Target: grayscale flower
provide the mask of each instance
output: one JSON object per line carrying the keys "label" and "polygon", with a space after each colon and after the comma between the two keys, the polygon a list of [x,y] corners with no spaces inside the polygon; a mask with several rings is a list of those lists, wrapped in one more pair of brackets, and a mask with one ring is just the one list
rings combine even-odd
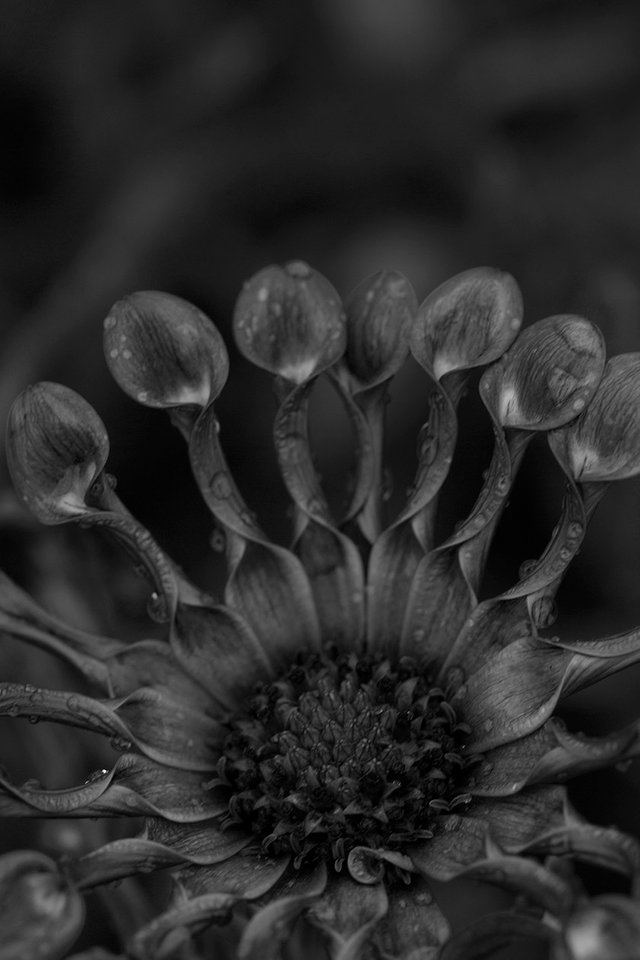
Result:
{"label": "grayscale flower", "polygon": [[[249,917],[238,947],[240,958],[275,958],[295,925],[314,928],[333,959],[354,960],[374,948],[383,957],[432,959],[449,936],[448,925],[429,889],[429,881],[474,875],[517,887],[522,863],[558,850],[629,872],[627,845],[616,831],[589,826],[568,804],[564,780],[637,754],[637,725],[600,739],[569,733],[553,714],[560,699],[640,659],[640,631],[571,643],[539,633],[551,624],[554,596],[584,537],[589,518],[608,483],[640,472],[640,353],[606,359],[601,333],[578,315],[555,315],[521,330],[521,293],[511,276],[489,268],[468,271],[443,284],[418,307],[411,285],[400,274],[384,271],[364,281],[343,305],[331,284],[304,263],[264,269],[246,284],[235,308],[234,331],[241,354],[275,377],[278,399],[273,438],[282,477],[294,507],[293,539],[289,547],[271,542],[244,501],[225,462],[215,404],[229,374],[226,348],[215,326],[196,307],[167,293],[139,292],[116,303],[105,322],[105,355],[112,374],[127,394],[143,405],[165,409],[185,438],[196,483],[224,537],[228,574],[222,603],[195,587],[121,503],[106,468],[110,444],[100,417],[78,394],[48,381],[28,388],[11,408],[8,436],[9,464],[17,492],[41,521],[103,528],[120,541],[153,582],[152,615],[166,626],[166,638],[126,643],[68,627],[42,610],[5,576],[0,582],[0,631],[57,653],[84,674],[99,693],[95,697],[7,682],[0,686],[0,712],[66,723],[105,735],[122,751],[116,764],[74,789],[48,790],[0,778],[0,813],[6,817],[144,817],[143,836],[116,840],[60,866],[26,852],[4,861],[0,881],[23,892],[12,896],[13,926],[0,933],[16,952],[36,938],[45,957],[60,957],[81,925],[81,892],[124,877],[163,868],[173,871],[174,894],[165,911],[138,931],[125,949],[135,959],[169,957],[183,941],[236,912]],[[487,553],[530,439],[543,431],[567,481],[561,515],[544,553],[501,595],[478,600]],[[457,444],[457,406],[471,370],[483,366],[479,390],[496,435],[493,456],[473,509],[444,542],[435,543],[436,504]],[[384,414],[390,383],[410,352],[427,374],[428,421],[420,434],[415,481],[395,519],[384,519]],[[343,399],[357,439],[356,478],[345,514],[335,518],[317,474],[309,440],[309,399],[319,377],[329,378]],[[55,909],[39,895],[43,888],[56,890]]]}

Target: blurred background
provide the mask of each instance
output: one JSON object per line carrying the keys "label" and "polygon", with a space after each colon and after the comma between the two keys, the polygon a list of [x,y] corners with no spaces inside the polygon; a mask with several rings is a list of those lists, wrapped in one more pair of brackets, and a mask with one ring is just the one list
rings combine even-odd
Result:
{"label": "blurred background", "polygon": [[[38,379],[60,380],[84,394],[105,420],[113,442],[110,464],[125,502],[198,580],[221,585],[221,561],[207,549],[211,525],[193,490],[179,438],[161,416],[135,407],[112,384],[101,355],[101,324],[113,301],[135,289],[166,289],[192,300],[212,316],[232,349],[232,376],[219,404],[224,438],[240,485],[272,534],[282,536],[286,503],[269,444],[273,405],[268,379],[250,370],[233,347],[229,324],[241,282],[266,264],[303,258],[327,275],[343,294],[380,267],[401,270],[413,282],[420,300],[441,281],[467,267],[489,264],[511,271],[523,288],[526,323],[554,313],[582,313],[602,327],[610,353],[640,350],[640,7],[632,0],[277,0],[0,0],[0,418],[23,386]],[[74,529],[41,529],[22,513],[11,493],[3,457],[0,466],[0,564],[47,606],[86,627],[138,637],[150,631],[144,616],[146,587],[132,582],[113,549]],[[602,504],[582,554],[566,584],[558,628],[578,636],[612,633],[640,623],[640,489],[630,481]],[[557,517],[563,484],[543,443],[534,444],[499,535],[487,590],[509,584],[522,561],[541,552]],[[51,786],[69,785],[103,760],[98,747],[65,732],[1,722],[4,760],[15,777],[37,775]],[[394,391],[388,437],[390,506],[398,505],[411,478],[416,434],[426,415],[426,385],[416,365],[407,365]],[[444,528],[469,508],[490,453],[490,431],[472,395],[463,403],[461,457],[444,498]],[[640,673],[631,671],[570,702],[565,714],[577,728],[606,730],[637,715]],[[581,811],[634,830],[640,779],[633,769],[578,783],[573,794]],[[340,491],[352,444],[347,424],[336,428],[339,405],[329,391],[318,391],[313,429],[328,487]],[[52,686],[79,683],[47,657],[2,639],[0,658],[4,677]],[[69,761],[61,770],[56,749]]]}

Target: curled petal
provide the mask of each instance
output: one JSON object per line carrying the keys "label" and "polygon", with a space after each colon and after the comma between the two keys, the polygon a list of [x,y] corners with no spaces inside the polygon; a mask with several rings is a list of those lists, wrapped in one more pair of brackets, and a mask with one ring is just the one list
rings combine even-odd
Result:
{"label": "curled petal", "polygon": [[485,371],[481,380],[480,389],[485,404],[494,411],[502,426],[528,430],[549,430],[563,425],[573,419],[584,409],[596,390],[604,369],[605,351],[603,338],[597,327],[581,317],[570,315],[559,315],[542,320],[525,329],[500,361]]}
{"label": "curled petal", "polygon": [[346,344],[346,327],[339,296],[331,284],[320,274],[303,262],[292,262],[283,267],[271,266],[262,270],[247,282],[237,301],[234,316],[234,332],[239,349],[247,359],[258,366],[295,384],[300,384],[335,363],[343,355]]}
{"label": "curled petal", "polygon": [[469,270],[454,276],[431,293],[419,308],[411,335],[411,351],[422,365],[432,369],[437,380],[453,370],[465,370],[491,362],[501,356],[514,340],[522,321],[522,301],[520,291],[513,277],[496,269],[484,267]]}
{"label": "curled petal", "polygon": [[440,956],[440,949],[447,940],[449,933],[449,925],[432,895],[426,882],[420,877],[414,876],[408,889],[404,890],[394,886],[388,891],[389,905],[387,913],[380,921],[375,930],[375,943],[380,949],[381,956],[402,960],[437,960]]}
{"label": "curled petal", "polygon": [[198,822],[218,815],[226,810],[226,804],[214,800],[200,773],[164,767],[147,758],[133,754],[126,754],[119,758],[112,770],[97,771],[82,786],[59,790],[46,790],[29,782],[19,787],[0,775],[0,815],[34,817],[141,816],[160,816],[175,822]]}
{"label": "curled petal", "polygon": [[321,862],[307,869],[302,868],[296,872],[294,883],[281,881],[280,885],[285,887],[288,892],[284,895],[279,895],[281,891],[277,889],[271,890],[267,895],[269,902],[257,911],[244,929],[238,949],[238,960],[276,960],[280,955],[280,949],[289,939],[293,925],[302,912],[314,902],[324,891],[327,881],[326,865]]}
{"label": "curled petal", "polygon": [[139,960],[167,960],[175,956],[179,948],[188,944],[192,936],[214,923],[223,923],[227,921],[238,898],[229,893],[214,893],[179,902],[137,931],[127,946],[127,955]]}
{"label": "curled petal", "polygon": [[24,960],[37,957],[41,960],[57,960],[64,955],[80,933],[84,919],[84,905],[82,899],[60,873],[55,863],[47,857],[34,851],[15,851],[0,857],[0,956],[5,960]]}
{"label": "curled petal", "polygon": [[631,477],[640,472],[640,353],[615,356],[608,361],[598,388],[588,407],[575,421],[549,435],[549,443],[556,456],[576,480],[582,482],[603,482]]}
{"label": "curled petal", "polygon": [[370,388],[393,376],[404,362],[409,353],[408,342],[409,331],[417,306],[415,293],[408,279],[398,272],[383,270],[367,278],[355,288],[345,303],[347,322],[347,344],[345,362],[359,389]]}
{"label": "curled petal", "polygon": [[220,393],[228,374],[228,358],[225,345],[217,329],[204,313],[188,302],[170,294],[156,291],[144,291],[131,294],[114,304],[104,323],[104,349],[108,366],[119,386],[133,399],[145,406],[163,408],[185,405],[205,406]]}
{"label": "curled petal", "polygon": [[29,387],[16,399],[9,413],[7,435],[7,455],[9,468],[15,488],[30,510],[45,524],[56,524],[80,516],[88,511],[85,500],[88,492],[105,465],[109,452],[109,440],[103,423],[91,406],[75,391],[58,384],[44,381]]}

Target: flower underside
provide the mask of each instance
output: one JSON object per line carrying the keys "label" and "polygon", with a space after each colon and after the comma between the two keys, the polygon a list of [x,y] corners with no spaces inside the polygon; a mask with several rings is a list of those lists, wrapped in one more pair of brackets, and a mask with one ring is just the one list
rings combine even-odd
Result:
{"label": "flower underside", "polygon": [[225,825],[247,825],[258,837],[262,851],[277,854],[293,853],[295,866],[320,857],[333,861],[336,870],[341,870],[346,856],[354,846],[394,849],[432,837],[437,815],[471,801],[462,789],[463,737],[469,731],[439,687],[407,657],[394,666],[382,657],[347,655],[333,652],[300,659],[279,682],[258,685],[247,710],[226,721],[229,731],[213,785],[231,791]]}

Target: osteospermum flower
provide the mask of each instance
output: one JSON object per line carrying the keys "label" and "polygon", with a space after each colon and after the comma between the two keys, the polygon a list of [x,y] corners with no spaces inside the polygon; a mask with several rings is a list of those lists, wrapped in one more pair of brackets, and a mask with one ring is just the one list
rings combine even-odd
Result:
{"label": "osteospermum flower", "polygon": [[[537,884],[535,855],[561,852],[630,872],[629,844],[614,830],[591,827],[569,806],[562,780],[637,753],[637,725],[601,739],[570,734],[553,715],[560,698],[640,659],[640,632],[567,643],[539,632],[550,625],[554,596],[585,534],[588,519],[608,483],[640,472],[640,354],[605,359],[603,340],[595,325],[573,314],[549,317],[521,331],[521,297],[513,278],[490,268],[468,271],[443,284],[419,308],[409,282],[396,272],[381,272],[361,283],[343,307],[333,286],[307,265],[263,269],[242,289],[233,320],[239,351],[275,377],[279,404],[273,429],[277,459],[295,512],[292,544],[272,543],[244,501],[225,463],[215,404],[229,373],[225,345],[212,323],[195,306],[165,293],[139,292],[116,303],[105,322],[105,358],[118,384],[138,403],[166,410],[186,440],[195,479],[225,541],[228,575],[222,603],[194,586],[122,504],[106,471],[110,443],[100,417],[78,394],[55,383],[38,383],[19,396],[8,419],[9,465],[23,502],[44,522],[102,527],[122,542],[152,583],[152,614],[166,625],[166,639],[126,643],[86,634],[48,615],[5,577],[0,584],[0,629],[65,657],[101,692],[99,697],[12,684],[0,686],[1,713],[58,721],[104,734],[123,752],[112,769],[98,772],[76,789],[48,790],[0,778],[0,812],[7,817],[144,817],[143,836],[117,840],[59,867],[37,854],[14,854],[2,863],[0,885],[12,890],[13,926],[0,933],[16,956],[36,942],[44,957],[61,955],[81,925],[80,893],[101,884],[164,867],[174,872],[175,893],[166,910],[136,933],[126,950],[134,958],[168,957],[191,935],[238,912],[250,916],[238,948],[240,957],[273,957],[298,921],[321,934],[331,957],[354,960],[374,946],[384,957],[434,958],[448,935],[448,925],[430,892],[429,881],[471,874],[515,887]],[[478,591],[489,547],[530,439],[545,432],[567,482],[561,515],[544,553],[501,595],[479,602]],[[434,542],[437,499],[456,447],[456,409],[470,372],[484,366],[479,391],[495,432],[494,453],[474,507],[444,542]],[[430,418],[420,434],[415,481],[397,517],[383,517],[383,419],[389,384],[410,351],[424,370]],[[328,377],[343,397],[357,440],[356,482],[344,517],[333,515],[315,468],[308,433],[309,397],[319,377]]]}

